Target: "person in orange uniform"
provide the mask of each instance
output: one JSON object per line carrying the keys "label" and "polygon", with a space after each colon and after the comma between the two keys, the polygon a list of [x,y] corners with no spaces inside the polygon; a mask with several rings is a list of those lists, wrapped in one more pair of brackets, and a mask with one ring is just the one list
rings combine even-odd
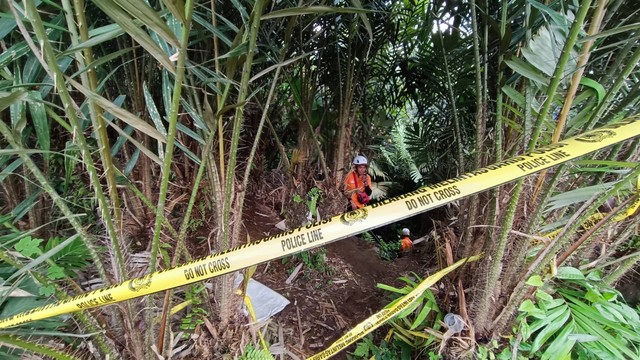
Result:
{"label": "person in orange uniform", "polygon": [[344,192],[349,200],[346,211],[350,211],[359,209],[367,205],[370,200],[370,196],[372,192],[371,185],[371,177],[367,174],[368,166],[368,162],[367,158],[361,155],[357,155],[353,161],[354,169],[347,174],[344,181]]}
{"label": "person in orange uniform", "polygon": [[402,229],[401,248],[403,252],[405,252],[412,248],[413,244],[413,243],[409,236],[410,236],[410,231],[407,227]]}

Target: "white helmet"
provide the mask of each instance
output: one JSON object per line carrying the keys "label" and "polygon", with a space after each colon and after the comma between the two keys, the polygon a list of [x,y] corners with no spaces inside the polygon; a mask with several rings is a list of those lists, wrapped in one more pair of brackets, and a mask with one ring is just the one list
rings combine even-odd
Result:
{"label": "white helmet", "polygon": [[407,228],[403,228],[402,231],[402,235],[404,235],[409,236],[410,234],[410,230]]}
{"label": "white helmet", "polygon": [[360,165],[368,165],[368,163],[367,158],[361,155],[359,155],[355,157],[353,161],[353,164],[357,166]]}

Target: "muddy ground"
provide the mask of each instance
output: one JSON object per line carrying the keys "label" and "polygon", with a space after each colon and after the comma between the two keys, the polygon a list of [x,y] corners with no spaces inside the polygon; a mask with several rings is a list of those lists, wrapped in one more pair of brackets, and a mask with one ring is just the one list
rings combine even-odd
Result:
{"label": "muddy ground", "polygon": [[[317,265],[303,265],[295,280],[288,284],[286,282],[294,268],[303,261],[300,256],[289,257],[285,260],[275,260],[259,266],[253,277],[288,299],[290,303],[282,312],[272,318],[269,330],[280,332],[289,351],[300,358],[305,358],[326,348],[357,324],[381,309],[392,300],[388,292],[377,288],[376,284],[381,283],[403,288],[404,283],[397,278],[414,273],[424,276],[435,263],[433,251],[427,242],[418,245],[409,253],[392,261],[381,260],[377,245],[358,237],[350,237],[327,245],[321,250],[312,250],[310,253],[325,252],[325,261]],[[252,238],[257,238],[280,232],[274,225],[281,220],[274,211],[265,207],[248,210],[244,224]],[[333,357],[333,359],[346,359],[346,353],[354,350],[353,346]]]}

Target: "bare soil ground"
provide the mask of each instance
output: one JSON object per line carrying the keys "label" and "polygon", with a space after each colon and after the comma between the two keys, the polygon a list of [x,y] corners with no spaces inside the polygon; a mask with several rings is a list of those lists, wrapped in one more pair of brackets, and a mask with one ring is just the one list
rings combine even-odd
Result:
{"label": "bare soil ground", "polygon": [[[326,252],[325,270],[304,266],[291,284],[285,284],[291,272],[302,260],[298,257],[291,257],[284,264],[282,260],[275,260],[259,266],[255,274],[254,278],[287,298],[291,303],[280,313],[273,317],[271,329],[278,329],[288,350],[300,358],[305,358],[326,348],[355,325],[381,309],[391,301],[388,293],[375,287],[378,282],[398,287],[405,286],[397,278],[414,272],[423,277],[427,272],[427,268],[434,265],[433,251],[427,252],[424,247],[417,246],[410,253],[393,261],[385,261],[380,258],[377,246],[358,237],[350,237],[325,246]],[[274,211],[264,206],[256,206],[246,210],[245,227],[253,239],[258,238],[279,232],[274,225],[281,220]],[[332,358],[337,359],[346,359],[346,352],[353,351],[353,346]]]}

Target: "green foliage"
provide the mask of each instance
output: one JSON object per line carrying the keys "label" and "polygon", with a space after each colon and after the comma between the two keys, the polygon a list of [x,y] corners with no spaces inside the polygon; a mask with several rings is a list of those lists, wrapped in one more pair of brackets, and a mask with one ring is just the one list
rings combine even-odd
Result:
{"label": "green foliage", "polygon": [[397,342],[388,343],[385,339],[378,344],[375,343],[371,334],[363,338],[357,343],[356,348],[353,353],[347,355],[347,358],[351,360],[372,358],[386,360],[394,360],[398,359],[403,360],[408,360],[413,358],[411,355],[412,352],[410,347],[406,346],[401,343]]}
{"label": "green foliage", "polygon": [[[318,216],[317,208],[318,202],[322,195],[322,190],[316,187],[313,187],[307,192],[306,197],[305,204],[309,212],[309,216],[312,218]],[[294,202],[301,203],[304,199],[299,195],[294,193],[293,198]]]}
{"label": "green foliage", "polygon": [[[47,305],[56,299],[49,298],[56,291],[52,281],[67,277],[67,270],[74,269],[82,269],[82,267],[73,267],[74,264],[82,264],[82,259],[69,256],[71,247],[82,247],[75,240],[68,242],[66,247],[51,253],[51,249],[63,242],[59,239],[51,239],[49,244],[42,245],[43,240],[34,238],[11,226],[12,216],[0,215],[0,247],[7,249],[12,247],[21,255],[13,257],[8,251],[2,251],[0,265],[0,317],[4,318],[40,306]],[[49,341],[59,342],[61,338],[66,340],[66,334],[61,331],[67,324],[64,318],[56,317],[38,321],[12,329],[2,331],[0,342],[0,357],[4,359],[23,358],[31,354],[44,355],[59,359],[77,359],[61,351],[40,344]],[[57,334],[55,340],[49,340],[44,336]],[[20,270],[29,268],[29,271],[23,271],[21,275],[15,276]],[[74,259],[78,261],[65,261]]]}
{"label": "green foliage", "polygon": [[15,250],[22,254],[22,255],[26,257],[30,257],[33,255],[40,254],[41,252],[39,245],[42,241],[41,239],[34,239],[30,237],[32,236],[28,236],[23,238],[14,246]]}
{"label": "green foliage", "polygon": [[190,302],[190,306],[185,316],[181,320],[180,329],[185,331],[184,338],[188,338],[198,325],[205,324],[203,319],[209,315],[207,311],[201,306],[202,304],[201,294],[206,287],[202,284],[198,285],[191,285],[185,293],[185,301]]}
{"label": "green foliage", "polygon": [[324,248],[319,248],[301,252],[288,257],[282,258],[282,264],[291,264],[292,266],[291,270],[300,262],[304,263],[307,269],[317,272],[324,275],[331,275],[333,271],[331,267],[327,264],[326,259],[327,250]]}
{"label": "green foliage", "polygon": [[268,350],[264,349],[257,349],[251,344],[247,344],[242,354],[237,360],[273,360],[274,358]]}
{"label": "green foliage", "polygon": [[570,267],[560,267],[555,280],[552,284],[537,289],[535,301],[525,300],[520,306],[519,329],[523,339],[518,350],[542,359],[552,359],[574,357],[583,359],[602,358],[638,358],[640,354],[640,317],[637,310],[626,305],[617,290],[603,284],[598,273],[592,272],[585,276],[580,270]]}
{"label": "green foliage", "polygon": [[392,241],[388,242],[383,240],[379,236],[372,232],[365,232],[360,235],[364,240],[377,245],[379,249],[379,254],[380,258],[386,261],[391,261],[395,260],[398,256],[401,250],[401,245],[400,241]]}
{"label": "green foliage", "polygon": [[[74,277],[76,273],[72,270],[81,270],[89,264],[90,254],[87,248],[79,238],[77,238],[54,254],[50,258],[55,264],[64,270],[65,275]],[[51,250],[62,243],[65,240],[59,237],[55,237],[48,240],[42,248],[42,252],[47,252]]]}
{"label": "green foliage", "polygon": [[[441,323],[443,315],[437,304],[435,297],[430,290],[426,290],[407,308],[401,312],[388,323],[391,327],[385,339],[377,343],[369,336],[357,342],[356,349],[353,354],[359,358],[373,356],[377,359],[412,359],[418,354],[428,354],[429,358],[437,359],[437,354],[432,351],[435,347],[437,338],[430,335],[424,329],[438,332],[441,328]],[[403,296],[411,292],[423,280],[413,272],[411,277],[402,277],[398,279],[406,284],[403,288],[397,288],[389,285],[378,283],[377,287],[389,292],[394,300],[386,307],[391,307],[401,300]]]}
{"label": "green foliage", "polygon": [[[475,358],[481,360],[510,360],[514,359],[511,349],[512,348],[513,338],[507,346],[501,347],[497,340],[493,340],[491,343],[484,345],[478,345],[476,351]],[[529,359],[521,354],[516,354],[515,360],[524,360]]]}

